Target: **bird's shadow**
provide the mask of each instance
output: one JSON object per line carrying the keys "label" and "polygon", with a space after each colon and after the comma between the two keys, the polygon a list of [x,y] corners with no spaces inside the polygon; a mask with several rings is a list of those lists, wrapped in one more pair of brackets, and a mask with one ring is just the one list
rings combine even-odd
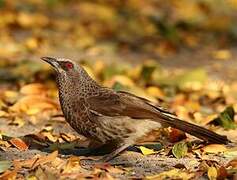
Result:
{"label": "bird's shadow", "polygon": [[[50,153],[57,150],[60,155],[66,155],[85,156],[100,156],[105,155],[117,149],[117,143],[115,142],[111,142],[109,143],[96,148],[92,148],[84,147],[83,142],[77,140],[69,142],[59,143],[61,142],[53,142],[48,140],[42,139],[34,134],[30,134],[19,138],[21,139],[29,145],[29,150],[32,149],[41,150],[39,151]],[[138,148],[134,146],[129,146],[127,150],[136,152],[140,152]]]}

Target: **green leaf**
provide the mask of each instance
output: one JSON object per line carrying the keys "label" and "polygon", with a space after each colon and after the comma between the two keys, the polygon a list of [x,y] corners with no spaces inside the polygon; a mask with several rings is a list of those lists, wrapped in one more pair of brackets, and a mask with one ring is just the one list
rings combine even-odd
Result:
{"label": "green leaf", "polygon": [[146,82],[151,78],[152,74],[156,68],[156,65],[152,64],[148,64],[146,65],[147,64],[143,65],[141,72],[141,76],[145,81]]}
{"label": "green leaf", "polygon": [[159,85],[175,86],[181,89],[183,89],[195,86],[198,84],[202,85],[207,79],[207,74],[205,70],[201,68],[198,68],[191,71],[183,72],[185,73],[176,76],[168,77],[157,78],[156,81]]}
{"label": "green leaf", "polygon": [[119,91],[125,89],[125,88],[121,83],[117,82],[115,82],[112,88],[113,89],[116,91]]}
{"label": "green leaf", "polygon": [[11,167],[12,163],[9,161],[0,161],[0,173],[2,173]]}
{"label": "green leaf", "polygon": [[220,113],[218,117],[215,120],[214,118],[214,123],[218,124],[225,128],[226,129],[235,129],[237,126],[237,125],[234,121],[234,113],[235,115],[234,108],[232,106],[228,106],[224,111]]}
{"label": "green leaf", "polygon": [[178,142],[180,143],[177,143],[173,146],[172,151],[173,155],[177,158],[178,158],[178,159],[183,157],[187,154],[188,150],[188,148],[187,143],[183,142]]}

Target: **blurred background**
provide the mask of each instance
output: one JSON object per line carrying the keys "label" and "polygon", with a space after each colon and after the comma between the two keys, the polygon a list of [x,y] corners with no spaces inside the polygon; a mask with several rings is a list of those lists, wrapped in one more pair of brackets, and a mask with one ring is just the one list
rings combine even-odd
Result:
{"label": "blurred background", "polygon": [[[79,62],[85,67],[89,74],[103,85],[117,89],[130,90],[134,93],[155,100],[160,99],[166,102],[168,97],[173,97],[181,90],[188,88],[192,90],[198,90],[208,87],[217,91],[236,88],[224,87],[226,82],[230,82],[235,85],[237,62],[236,42],[237,38],[237,0],[169,0],[165,1],[155,0],[142,0],[138,1],[132,0],[31,0],[0,0],[0,80],[2,89],[13,89],[17,91],[29,83],[48,83],[56,89],[52,72],[49,66],[40,60],[40,56],[58,56],[73,59]],[[213,82],[211,86],[208,81]]]}
{"label": "blurred background", "polygon": [[[33,60],[38,61],[40,56],[50,55],[59,56],[70,58],[77,60],[100,60],[109,62],[131,62],[136,64],[151,59],[168,68],[191,68],[200,66],[204,66],[211,74],[230,79],[235,79],[234,73],[236,69],[236,62],[235,64],[236,52],[235,48],[237,36],[237,0],[169,0],[165,1],[159,0],[152,0],[148,1],[144,0],[137,1],[133,0],[23,0],[19,1],[15,0],[0,0],[0,57],[2,66],[11,61]],[[227,68],[228,73],[222,71]],[[225,60],[229,60],[227,64]]]}

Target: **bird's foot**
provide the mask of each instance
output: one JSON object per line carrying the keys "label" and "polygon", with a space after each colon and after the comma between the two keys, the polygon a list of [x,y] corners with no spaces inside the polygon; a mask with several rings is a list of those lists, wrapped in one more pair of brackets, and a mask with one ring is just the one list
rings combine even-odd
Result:
{"label": "bird's foot", "polygon": [[80,161],[80,165],[83,167],[91,167],[89,168],[96,167],[103,167],[109,164],[107,161],[105,161],[104,157],[101,158],[96,160],[94,159],[88,159],[90,158],[86,159],[81,159]]}

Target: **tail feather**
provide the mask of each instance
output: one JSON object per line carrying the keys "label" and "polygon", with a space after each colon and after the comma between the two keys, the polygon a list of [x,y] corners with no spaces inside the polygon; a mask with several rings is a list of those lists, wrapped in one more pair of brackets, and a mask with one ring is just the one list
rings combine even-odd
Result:
{"label": "tail feather", "polygon": [[203,127],[193,124],[190,123],[171,116],[159,113],[159,118],[161,118],[164,123],[167,124],[172,127],[183,131],[194,136],[211,143],[224,144],[226,144],[231,141],[229,141],[226,136],[223,136],[209,130]]}

